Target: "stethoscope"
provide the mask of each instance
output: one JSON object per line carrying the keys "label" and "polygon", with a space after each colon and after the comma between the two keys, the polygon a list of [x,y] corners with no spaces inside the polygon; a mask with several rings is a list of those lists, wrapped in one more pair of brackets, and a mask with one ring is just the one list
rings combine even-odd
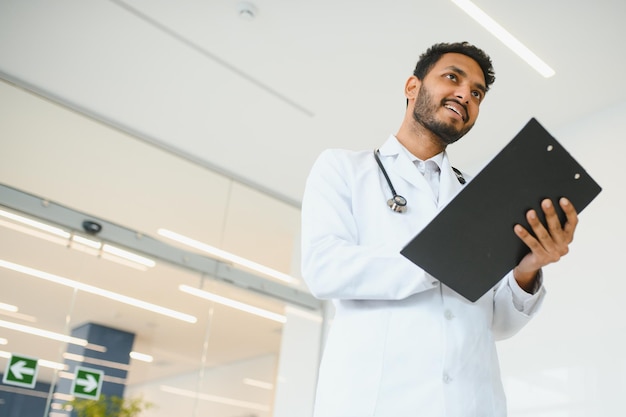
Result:
{"label": "stethoscope", "polygon": [[[379,153],[379,149],[375,149],[373,154],[376,161],[380,169],[383,174],[390,189],[392,193],[392,198],[386,201],[391,210],[395,212],[402,213],[406,212],[407,208],[407,200],[402,196],[397,194],[387,173],[378,155]],[[461,172],[457,168],[451,167],[461,185],[465,185],[466,181]]]}
{"label": "stethoscope", "polygon": [[390,189],[392,193],[392,198],[387,201],[387,205],[395,212],[402,213],[406,212],[407,208],[407,200],[402,196],[397,194],[387,173],[378,155],[380,150],[376,149],[374,151],[374,157],[380,169],[383,174]]}

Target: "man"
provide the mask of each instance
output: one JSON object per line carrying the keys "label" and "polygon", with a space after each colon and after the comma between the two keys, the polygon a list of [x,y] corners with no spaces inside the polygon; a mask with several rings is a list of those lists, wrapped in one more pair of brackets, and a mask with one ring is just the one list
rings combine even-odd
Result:
{"label": "man", "polygon": [[436,44],[420,57],[413,74],[405,84],[406,114],[396,135],[391,136],[376,153],[397,192],[409,201],[404,212],[397,212],[385,204],[392,191],[371,151],[326,150],[319,156],[308,178],[302,208],[302,275],[315,297],[334,300],[335,316],[327,340],[320,370],[315,410],[315,417],[500,417],[506,415],[506,402],[500,377],[495,340],[510,337],[525,325],[537,310],[545,294],[540,269],[567,253],[578,220],[575,209],[565,198],[558,202],[566,214],[567,222],[562,228],[550,200],[541,202],[547,224],[542,224],[533,210],[526,215],[533,234],[517,224],[513,231],[530,249],[530,253],[495,287],[473,304],[403,257],[399,252],[460,190],[464,181],[455,174],[445,151],[446,147],[466,134],[473,126],[486,93],[495,79],[490,58],[481,50],[467,43]]}

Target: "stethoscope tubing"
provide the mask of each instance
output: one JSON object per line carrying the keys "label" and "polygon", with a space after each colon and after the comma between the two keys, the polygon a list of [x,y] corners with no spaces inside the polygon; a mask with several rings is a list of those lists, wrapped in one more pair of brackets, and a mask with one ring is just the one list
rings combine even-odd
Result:
{"label": "stethoscope tubing", "polygon": [[[398,195],[379,157],[379,150],[378,148],[374,150],[374,157],[380,169],[383,174],[390,189],[392,193],[392,198],[387,201],[387,204],[394,212],[403,213],[407,210],[407,203],[406,199],[402,195]],[[465,185],[466,181],[461,171],[453,167],[452,168],[453,171],[461,185]]]}
{"label": "stethoscope tubing", "polygon": [[378,155],[379,153],[379,149],[375,149],[373,154],[376,161],[380,169],[384,176],[392,194],[392,198],[387,201],[387,204],[394,212],[403,213],[407,210],[407,203],[406,199],[402,195],[398,195]]}

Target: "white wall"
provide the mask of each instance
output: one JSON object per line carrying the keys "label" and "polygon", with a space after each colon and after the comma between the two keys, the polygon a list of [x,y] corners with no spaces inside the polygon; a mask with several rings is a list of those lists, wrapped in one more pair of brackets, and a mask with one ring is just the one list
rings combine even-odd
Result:
{"label": "white wall", "polygon": [[281,343],[281,351],[279,365],[273,417],[311,417],[313,410],[317,378],[322,328],[322,319],[321,315],[311,313],[298,308],[287,306],[286,311],[287,322],[283,328]]}
{"label": "white wall", "polygon": [[546,284],[548,296],[539,315],[518,335],[499,344],[504,379],[509,401],[510,417],[571,417],[626,416],[624,397],[626,393],[626,305],[623,301],[626,287],[623,259],[626,254],[626,225],[623,220],[626,187],[622,173],[626,151],[623,119],[626,112],[626,101],[559,129],[549,129],[557,139],[603,188],[602,193],[580,214],[580,221],[570,253],[557,264],[546,268]]}

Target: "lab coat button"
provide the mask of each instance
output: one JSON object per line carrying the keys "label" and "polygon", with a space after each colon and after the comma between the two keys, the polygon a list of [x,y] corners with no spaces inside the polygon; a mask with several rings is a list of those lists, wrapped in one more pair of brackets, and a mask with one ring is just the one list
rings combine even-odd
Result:
{"label": "lab coat button", "polygon": [[454,318],[454,314],[450,310],[446,310],[444,313],[444,317],[448,320],[452,320]]}
{"label": "lab coat button", "polygon": [[445,384],[449,384],[452,380],[452,378],[446,373],[444,373],[443,376],[443,381]]}

